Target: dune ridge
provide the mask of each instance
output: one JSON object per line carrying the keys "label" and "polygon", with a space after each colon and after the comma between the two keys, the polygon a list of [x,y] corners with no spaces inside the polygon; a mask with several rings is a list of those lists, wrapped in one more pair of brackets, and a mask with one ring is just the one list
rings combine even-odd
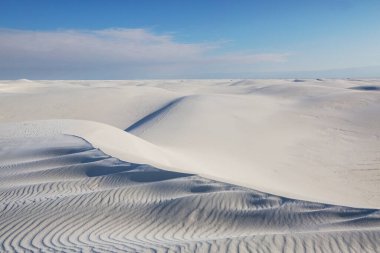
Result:
{"label": "dune ridge", "polygon": [[[136,155],[145,163],[175,171],[184,171],[278,195],[305,200],[356,207],[380,208],[379,170],[380,130],[380,93],[374,87],[380,86],[380,81],[373,79],[362,80],[340,79],[296,79],[278,80],[167,80],[103,81],[47,81],[0,81],[0,123],[41,120],[71,119],[95,121],[127,131],[134,136],[127,139],[122,134],[118,135],[127,142],[145,143],[151,151],[146,156]],[[109,147],[122,145],[114,135],[114,140],[104,152],[116,157],[122,155],[118,148]],[[100,142],[106,147],[108,140],[107,134],[100,134],[91,139],[85,138],[91,143]],[[135,162],[132,156],[141,145],[136,145],[136,149],[129,147],[128,161]]]}
{"label": "dune ridge", "polygon": [[377,252],[380,246],[380,211],[373,209],[358,209],[290,199],[208,179],[192,174],[166,171],[148,165],[125,162],[107,155],[83,139],[75,136],[50,133],[48,136],[12,138],[12,146],[7,143],[10,139],[2,138],[0,156],[1,160],[0,171],[0,239],[2,252],[207,252]]}
{"label": "dune ridge", "polygon": [[295,79],[291,80],[183,80],[109,81],[0,81],[0,252],[380,252],[380,187],[380,131],[380,103],[379,80],[320,80]]}

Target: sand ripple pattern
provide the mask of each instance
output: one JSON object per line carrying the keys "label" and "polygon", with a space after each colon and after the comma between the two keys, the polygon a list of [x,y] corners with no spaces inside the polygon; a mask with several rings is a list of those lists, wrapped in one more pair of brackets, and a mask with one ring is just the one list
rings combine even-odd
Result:
{"label": "sand ripple pattern", "polygon": [[358,209],[288,199],[192,175],[165,171],[146,165],[132,164],[110,157],[80,138],[62,135],[49,138],[26,138],[10,141],[0,140],[0,252],[241,252],[380,252],[380,210]]}

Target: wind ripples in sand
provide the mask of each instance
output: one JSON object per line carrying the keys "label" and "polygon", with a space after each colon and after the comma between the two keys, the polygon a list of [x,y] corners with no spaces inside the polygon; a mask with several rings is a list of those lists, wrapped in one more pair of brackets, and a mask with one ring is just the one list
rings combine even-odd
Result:
{"label": "wind ripples in sand", "polygon": [[196,175],[165,171],[146,165],[128,163],[109,156],[78,137],[61,135],[49,138],[25,138],[12,141],[12,145],[2,140],[0,152],[0,252],[7,252],[380,252],[380,211],[371,209],[357,209],[289,199],[203,178]]}

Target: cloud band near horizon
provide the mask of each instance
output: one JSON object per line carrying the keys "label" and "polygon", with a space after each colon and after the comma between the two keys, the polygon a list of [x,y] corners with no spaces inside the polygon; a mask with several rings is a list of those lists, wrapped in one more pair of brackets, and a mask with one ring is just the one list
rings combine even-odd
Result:
{"label": "cloud band near horizon", "polygon": [[146,29],[128,29],[114,28],[99,30],[67,30],[45,31],[12,30],[6,29],[0,30],[0,78],[69,79],[91,78],[110,79],[147,78],[166,76],[196,75],[204,73],[245,72],[253,71],[266,64],[280,64],[286,62],[291,54],[287,52],[279,53],[267,52],[259,53],[233,52],[223,52],[223,44],[218,42],[202,43],[185,43],[177,42],[173,36],[156,34]]}

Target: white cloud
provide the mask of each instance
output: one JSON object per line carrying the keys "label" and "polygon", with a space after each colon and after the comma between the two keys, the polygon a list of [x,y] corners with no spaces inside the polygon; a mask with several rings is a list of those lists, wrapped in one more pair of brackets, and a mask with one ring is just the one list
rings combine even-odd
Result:
{"label": "white cloud", "polygon": [[215,72],[228,70],[231,71],[246,71],[261,63],[278,63],[286,61],[289,55],[285,53],[280,54],[272,53],[255,54],[245,53],[219,53],[215,49],[220,47],[219,43],[179,43],[172,36],[156,34],[144,29],[110,29],[89,31],[73,30],[51,31],[36,31],[10,30],[2,29],[0,33],[0,78],[11,75],[28,75],[39,78],[66,78],[81,78],[80,73],[94,74],[94,78],[102,78],[102,73],[105,78],[119,78],[138,77],[142,78],[165,74],[172,75],[188,73],[195,74],[199,72],[205,73],[209,71]]}

